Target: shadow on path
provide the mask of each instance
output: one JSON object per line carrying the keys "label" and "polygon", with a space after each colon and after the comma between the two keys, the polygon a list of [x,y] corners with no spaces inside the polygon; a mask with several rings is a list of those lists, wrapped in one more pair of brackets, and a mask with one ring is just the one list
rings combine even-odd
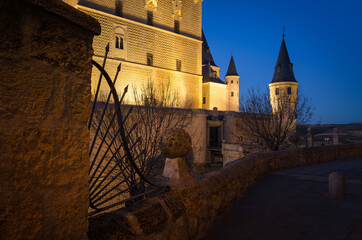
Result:
{"label": "shadow on path", "polygon": [[[362,240],[362,157],[318,164],[270,173],[258,181],[232,208],[223,218],[213,224],[208,233],[203,239],[207,240],[220,239],[224,240],[245,239],[259,240],[264,239],[292,240],[296,239],[317,240]],[[328,195],[328,175],[334,171],[342,172],[346,179],[346,196],[339,198],[335,198]]]}

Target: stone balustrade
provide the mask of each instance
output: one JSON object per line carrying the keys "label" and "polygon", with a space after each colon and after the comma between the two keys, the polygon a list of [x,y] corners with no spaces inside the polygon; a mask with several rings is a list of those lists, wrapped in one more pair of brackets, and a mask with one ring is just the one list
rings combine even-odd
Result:
{"label": "stone balustrade", "polygon": [[201,177],[197,183],[190,185],[171,185],[171,191],[160,196],[148,200],[141,204],[128,208],[90,218],[89,239],[125,239],[129,240],[136,239],[196,239],[202,237],[203,233],[211,226],[212,222],[224,214],[232,205],[238,199],[262,176],[271,171],[285,169],[317,163],[352,157],[362,156],[362,144],[357,145],[344,145],[308,148],[295,150],[259,153],[251,155],[227,164],[224,168]]}

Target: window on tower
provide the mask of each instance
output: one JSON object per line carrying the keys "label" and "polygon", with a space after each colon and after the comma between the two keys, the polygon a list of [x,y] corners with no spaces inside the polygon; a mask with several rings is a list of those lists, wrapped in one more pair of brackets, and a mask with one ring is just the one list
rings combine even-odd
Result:
{"label": "window on tower", "polygon": [[177,71],[181,71],[182,65],[182,64],[181,60],[176,60],[176,69]]}
{"label": "window on tower", "polygon": [[126,59],[127,53],[127,38],[126,29],[124,26],[114,25],[114,30],[113,41],[111,47],[113,44],[112,50],[114,54],[114,57],[124,59]]}
{"label": "window on tower", "polygon": [[287,90],[288,95],[291,95],[291,87],[288,87]]}
{"label": "window on tower", "polygon": [[231,80],[231,85],[233,82],[233,80]]}
{"label": "window on tower", "polygon": [[122,12],[122,4],[121,0],[116,0],[115,3],[115,15],[122,17],[123,13]]}
{"label": "window on tower", "polygon": [[116,34],[115,37],[115,47],[118,49],[124,49],[124,40],[122,35],[118,34]]}
{"label": "window on tower", "polygon": [[153,12],[151,11],[147,11],[147,24],[153,26]]}
{"label": "window on tower", "polygon": [[206,104],[206,97],[203,97],[203,104]]}
{"label": "window on tower", "polygon": [[174,23],[174,32],[176,33],[180,33],[180,22],[177,20],[175,20]]}
{"label": "window on tower", "polygon": [[231,95],[232,98],[234,96],[234,92],[232,90]]}
{"label": "window on tower", "polygon": [[279,95],[279,88],[276,88],[275,91],[275,95]]}
{"label": "window on tower", "polygon": [[149,66],[153,66],[153,54],[149,53],[147,53],[147,65]]}

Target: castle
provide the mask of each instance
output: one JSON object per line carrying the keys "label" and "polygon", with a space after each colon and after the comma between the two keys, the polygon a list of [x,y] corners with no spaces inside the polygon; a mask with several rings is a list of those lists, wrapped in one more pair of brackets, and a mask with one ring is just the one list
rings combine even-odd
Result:
{"label": "castle", "polygon": [[[170,84],[170,88],[177,93],[180,99],[178,107],[188,107],[187,103],[192,103],[192,108],[202,108],[211,110],[215,108],[222,111],[239,111],[239,79],[233,58],[231,57],[228,73],[225,77],[225,82],[220,79],[219,73],[220,69],[215,64],[203,33],[201,24],[202,0],[174,0],[170,1],[144,0],[135,1],[131,0],[68,0],[67,2],[98,20],[102,29],[101,35],[94,38],[94,60],[101,63],[105,54],[105,46],[110,42],[110,50],[107,57],[107,63],[105,68],[112,78],[115,74],[118,64],[122,63],[122,69],[115,87],[120,92],[127,85],[139,91],[149,80],[159,84]],[[132,104],[134,91],[128,91],[128,101]],[[92,77],[92,89],[97,82],[98,77],[96,73]]]}
{"label": "castle", "polygon": [[[198,143],[199,150],[196,158],[200,163],[210,162],[210,156],[217,154],[224,159],[229,155],[232,160],[240,157],[240,140],[243,133],[239,131],[237,125],[243,124],[241,114],[239,110],[239,77],[233,56],[231,56],[224,82],[220,78],[220,68],[216,65],[202,29],[201,19],[202,7],[202,0],[172,0],[168,1],[150,0],[67,0],[66,2],[98,20],[102,29],[101,35],[95,36],[93,42],[94,53],[93,60],[102,63],[105,53],[105,46],[109,43],[110,47],[105,68],[111,78],[115,77],[117,66],[121,63],[122,69],[115,86],[120,95],[124,87],[128,85],[132,88],[141,91],[148,81],[152,81],[158,84],[170,84],[171,90],[178,93],[179,104],[175,107],[212,110],[214,111],[199,112],[193,121],[201,139]],[[296,101],[298,85],[293,72],[293,65],[290,61],[283,34],[283,39],[281,45],[277,62],[275,66],[273,79],[269,85],[271,103],[275,111],[280,96],[289,96]],[[96,71],[92,76],[92,89],[97,84],[99,76]],[[127,95],[128,101],[132,104],[135,91],[130,90]],[[186,105],[191,102],[192,106]]]}

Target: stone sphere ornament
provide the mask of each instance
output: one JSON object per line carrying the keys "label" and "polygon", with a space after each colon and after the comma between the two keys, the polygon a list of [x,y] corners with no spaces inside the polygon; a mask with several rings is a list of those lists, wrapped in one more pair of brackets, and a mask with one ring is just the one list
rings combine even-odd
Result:
{"label": "stone sphere ornament", "polygon": [[161,150],[162,154],[163,154],[168,158],[176,158],[183,157],[187,155],[191,149],[191,138],[189,134],[184,130],[180,128],[171,128],[173,129],[166,130],[162,136],[161,139],[159,146]]}

